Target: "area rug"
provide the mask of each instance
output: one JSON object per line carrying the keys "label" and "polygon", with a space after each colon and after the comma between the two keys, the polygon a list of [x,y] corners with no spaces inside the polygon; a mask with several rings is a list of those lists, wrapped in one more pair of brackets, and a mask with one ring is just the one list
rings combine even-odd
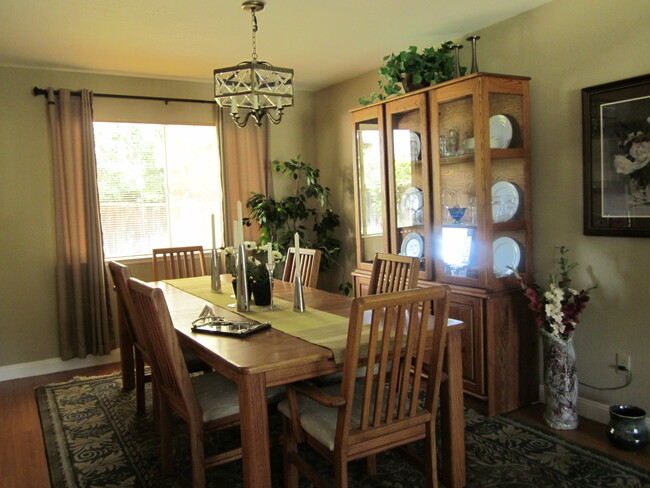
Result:
{"label": "area rug", "polygon": [[[177,439],[173,475],[161,479],[158,462],[159,442],[153,428],[149,404],[147,416],[136,416],[134,392],[122,392],[120,374],[88,378],[78,378],[66,383],[39,387],[36,392],[53,488],[102,487],[106,488],[147,487],[190,487],[191,479],[188,442],[181,437]],[[467,408],[466,415],[467,486],[478,488],[500,487],[591,488],[605,487],[650,488],[650,471],[646,471],[562,439],[550,433],[503,416],[487,417]],[[424,486],[422,475],[399,456],[389,452],[378,456],[378,475],[366,476],[364,462],[350,463],[350,488],[406,488]],[[208,487],[242,488],[241,462],[233,462],[207,471]],[[273,487],[282,487],[282,457],[279,447],[272,450]],[[309,459],[317,469],[328,473],[329,466],[313,453]],[[210,442],[219,443],[234,441],[227,434]],[[312,486],[303,478],[300,488]],[[277,429],[277,419],[273,419],[271,429]]]}

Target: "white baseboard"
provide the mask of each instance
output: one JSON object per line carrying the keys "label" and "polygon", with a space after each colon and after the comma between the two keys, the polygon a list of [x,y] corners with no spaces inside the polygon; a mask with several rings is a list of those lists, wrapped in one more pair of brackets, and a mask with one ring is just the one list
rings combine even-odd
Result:
{"label": "white baseboard", "polygon": [[[606,425],[609,423],[610,416],[609,411],[609,406],[601,403],[579,397],[578,398],[578,414],[583,417]],[[545,404],[544,391],[544,386],[540,384],[539,387],[539,401]],[[646,417],[645,422],[650,430],[650,417]]]}
{"label": "white baseboard", "polygon": [[96,356],[89,356],[83,359],[74,358],[65,362],[59,358],[53,358],[37,361],[4,366],[0,366],[0,381],[3,381],[40,375],[77,369],[98,365],[112,363],[120,361],[120,351],[117,349],[112,351],[110,355]]}

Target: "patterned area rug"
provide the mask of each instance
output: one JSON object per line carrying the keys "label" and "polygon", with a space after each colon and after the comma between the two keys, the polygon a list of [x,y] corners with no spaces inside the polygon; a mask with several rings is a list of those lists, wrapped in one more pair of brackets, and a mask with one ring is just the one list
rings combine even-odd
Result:
{"label": "patterned area rug", "polygon": [[[188,487],[191,481],[188,441],[181,436],[176,441],[175,465],[172,476],[161,479],[158,464],[159,444],[152,425],[151,414],[141,418],[135,415],[135,397],[133,392],[124,393],[121,389],[121,377],[117,374],[100,377],[76,378],[68,383],[39,387],[36,391],[53,488],[100,487]],[[650,473],[567,441],[541,430],[502,416],[488,418],[468,409],[466,413],[467,475],[468,487],[484,488],[493,487],[597,488],[601,487],[650,488]],[[350,464],[351,488],[406,488],[423,486],[422,475],[394,453],[385,453],[378,457],[378,475],[372,476],[365,475],[365,462],[354,462]],[[242,487],[241,463],[235,462],[207,471],[208,486]],[[280,448],[272,449],[273,487],[282,487],[282,465]],[[236,433],[227,433],[219,439],[210,439],[215,444],[237,442]],[[328,472],[329,466],[313,453],[310,460],[317,469]],[[272,429],[279,429],[277,419],[272,419]],[[306,480],[301,479],[301,487],[311,486]]]}

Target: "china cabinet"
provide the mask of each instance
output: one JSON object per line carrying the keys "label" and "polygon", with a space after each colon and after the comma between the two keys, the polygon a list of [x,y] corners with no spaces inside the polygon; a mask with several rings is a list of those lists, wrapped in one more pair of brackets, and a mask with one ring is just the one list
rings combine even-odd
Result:
{"label": "china cabinet", "polygon": [[355,146],[355,195],[357,240],[357,267],[353,274],[355,295],[365,295],[374,253],[381,251],[420,257],[419,287],[435,281],[449,284],[452,290],[450,317],[464,321],[466,325],[463,334],[463,371],[465,392],[479,400],[489,415],[512,410],[537,399],[536,329],[510,267],[515,267],[524,275],[530,273],[532,258],[528,77],[476,73],[352,111]]}

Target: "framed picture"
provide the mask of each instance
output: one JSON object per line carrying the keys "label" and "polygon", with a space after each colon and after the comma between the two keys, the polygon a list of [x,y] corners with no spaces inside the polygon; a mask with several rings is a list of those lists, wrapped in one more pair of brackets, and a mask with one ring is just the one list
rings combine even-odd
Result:
{"label": "framed picture", "polygon": [[583,121],[584,192],[584,235],[629,236],[650,236],[650,74],[633,78],[582,89]]}

